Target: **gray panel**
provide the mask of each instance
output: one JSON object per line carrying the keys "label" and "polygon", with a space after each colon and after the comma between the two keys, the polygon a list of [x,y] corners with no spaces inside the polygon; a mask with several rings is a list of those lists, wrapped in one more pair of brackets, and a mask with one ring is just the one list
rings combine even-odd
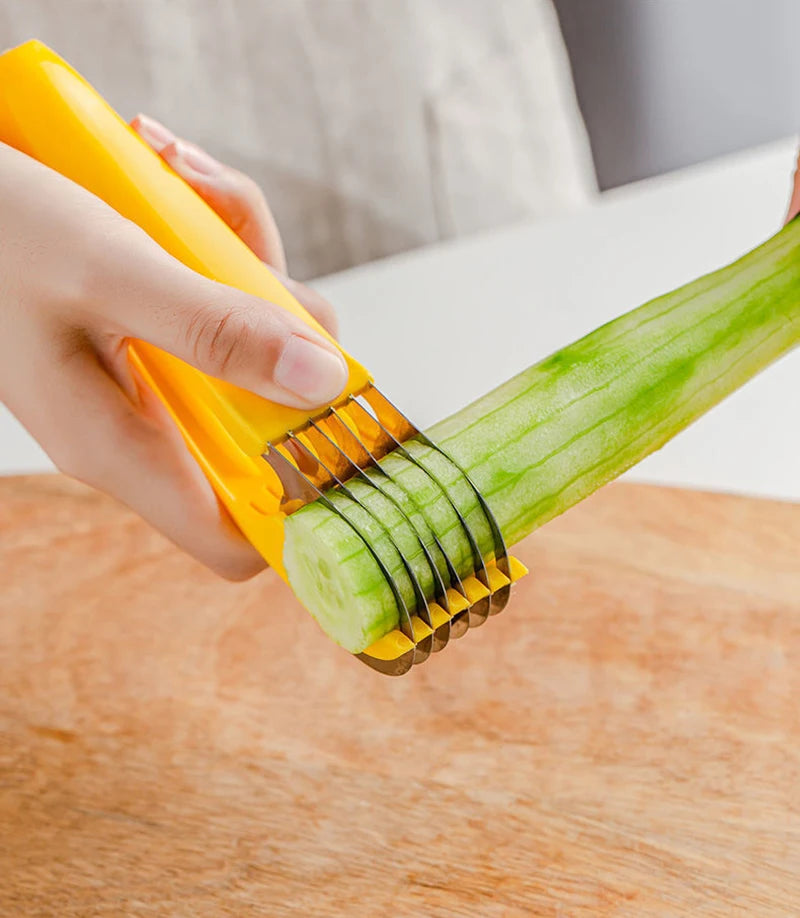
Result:
{"label": "gray panel", "polygon": [[795,0],[554,0],[570,54],[579,100],[589,132],[601,187],[613,186],[794,133],[800,128],[800,64],[796,50],[800,31],[800,4]]}

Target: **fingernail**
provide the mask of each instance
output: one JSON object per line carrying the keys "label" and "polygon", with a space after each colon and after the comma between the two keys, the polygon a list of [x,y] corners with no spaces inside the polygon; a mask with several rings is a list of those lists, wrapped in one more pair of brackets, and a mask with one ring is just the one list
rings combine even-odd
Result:
{"label": "fingernail", "polygon": [[297,396],[313,405],[322,405],[335,399],[342,391],[346,383],[348,374],[346,364],[340,355],[305,338],[293,334],[286,344],[275,368],[275,382]]}
{"label": "fingernail", "polygon": [[167,146],[175,141],[175,135],[161,123],[143,114],[137,115],[137,132],[155,149],[159,152]]}
{"label": "fingernail", "polygon": [[193,169],[198,172],[206,174],[212,174],[220,168],[221,164],[202,149],[191,144],[180,141],[176,142],[176,151],[179,157]]}

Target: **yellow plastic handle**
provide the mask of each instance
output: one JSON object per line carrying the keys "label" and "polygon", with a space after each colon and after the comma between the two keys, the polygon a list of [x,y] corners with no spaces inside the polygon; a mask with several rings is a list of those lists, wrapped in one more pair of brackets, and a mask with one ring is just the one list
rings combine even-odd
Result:
{"label": "yellow plastic handle", "polygon": [[[328,335],[255,255],[181,178],[126,124],[79,74],[43,43],[32,40],[0,56],[0,140],[19,149],[85,187],[142,228],[167,251],[200,274],[273,302],[293,313],[322,334]],[[278,405],[223,381],[212,378],[149,344],[134,342],[132,357],[165,402],[190,442],[197,424],[209,421],[249,457],[262,454],[266,442],[280,439],[287,431],[301,427],[312,416],[309,412]],[[364,388],[371,378],[365,368],[344,352],[350,372],[343,398]],[[196,440],[207,432],[196,431]]]}

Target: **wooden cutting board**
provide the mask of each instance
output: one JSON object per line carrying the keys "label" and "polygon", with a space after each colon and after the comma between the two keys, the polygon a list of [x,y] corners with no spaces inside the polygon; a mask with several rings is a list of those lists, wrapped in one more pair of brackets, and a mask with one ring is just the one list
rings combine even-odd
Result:
{"label": "wooden cutting board", "polygon": [[795,916],[800,914],[800,506],[631,485],[610,487],[521,545],[519,554],[532,569],[505,613],[400,680],[378,676],[326,641],[272,572],[242,586],[219,582],[109,500],[57,477],[0,480],[0,914],[4,916],[531,916]]}

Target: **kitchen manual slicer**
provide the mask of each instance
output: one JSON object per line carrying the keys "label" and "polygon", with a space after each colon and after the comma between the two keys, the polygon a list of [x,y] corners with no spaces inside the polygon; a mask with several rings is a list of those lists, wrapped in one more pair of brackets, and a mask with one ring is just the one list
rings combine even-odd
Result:
{"label": "kitchen manual slicer", "polygon": [[[347,482],[357,477],[382,491],[409,520],[384,484],[388,476],[377,462],[394,449],[421,467],[403,445],[413,437],[444,454],[377,389],[366,369],[342,350],[349,369],[348,383],[336,402],[315,413],[276,404],[199,371],[158,348],[138,340],[129,343],[130,358],[167,407],[190,450],[243,534],[284,579],[283,532],[285,518],[311,500],[320,500],[359,531],[325,495],[332,488],[357,501]],[[139,226],[172,255],[200,274],[278,304],[333,340],[210,207],[124,122],[78,73],[42,43],[32,41],[0,55],[0,139],[88,189]],[[440,574],[421,538],[420,544],[434,576],[435,596],[426,597],[408,561],[398,552],[414,588],[416,606],[408,606],[383,563],[365,540],[390,585],[398,610],[398,627],[357,656],[379,672],[398,676],[505,607],[512,583],[525,573],[524,565],[507,554],[503,539],[484,497],[471,486],[493,534],[493,551],[484,558],[459,508],[436,481],[456,513],[471,548],[474,564],[472,574],[462,578],[443,551],[448,576]]]}

